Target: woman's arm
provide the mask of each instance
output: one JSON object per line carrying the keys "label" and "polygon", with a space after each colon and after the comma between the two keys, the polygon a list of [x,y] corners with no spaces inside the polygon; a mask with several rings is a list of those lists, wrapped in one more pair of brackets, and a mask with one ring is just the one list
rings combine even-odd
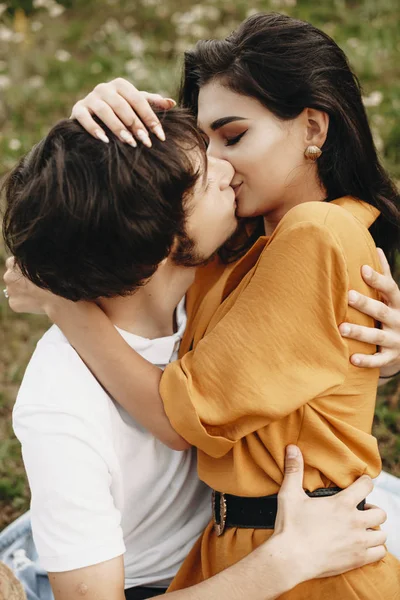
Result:
{"label": "woman's arm", "polygon": [[[264,253],[250,282],[226,315],[204,339],[180,361],[168,366],[161,378],[158,368],[147,362],[129,347],[111,325],[106,316],[94,305],[51,300],[46,310],[104,386],[140,423],[165,443],[174,447],[171,437],[174,429],[189,442],[201,448],[205,443],[208,453],[225,454],[239,438],[292,412],[310,400],[341,384],[348,368],[347,344],[340,336],[337,325],[344,320],[347,307],[347,282],[340,279],[332,285],[332,273],[347,273],[340,249],[326,227],[295,222],[278,234]],[[298,278],[298,269],[307,264],[307,272]],[[300,315],[299,298],[308,298],[301,305]],[[326,298],[326,305],[321,306],[320,298]]]}

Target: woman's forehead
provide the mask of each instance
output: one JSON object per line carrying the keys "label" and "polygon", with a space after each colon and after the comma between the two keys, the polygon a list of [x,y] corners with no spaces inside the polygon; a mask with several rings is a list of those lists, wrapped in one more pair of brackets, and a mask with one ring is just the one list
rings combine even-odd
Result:
{"label": "woman's forehead", "polygon": [[264,113],[266,109],[254,98],[237,93],[217,81],[213,81],[200,88],[198,102],[198,110],[197,121],[199,129],[203,131],[210,129],[215,130],[226,124],[225,120],[229,119],[229,122],[252,118],[256,118]]}

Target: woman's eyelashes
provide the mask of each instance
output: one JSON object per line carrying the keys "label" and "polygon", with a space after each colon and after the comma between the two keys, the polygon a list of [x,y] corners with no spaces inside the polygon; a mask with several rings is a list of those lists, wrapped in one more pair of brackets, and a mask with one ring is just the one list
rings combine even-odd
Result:
{"label": "woman's eyelashes", "polygon": [[245,130],[240,134],[236,136],[232,137],[226,137],[225,144],[225,146],[232,146],[238,143],[247,132],[249,130]]}
{"label": "woman's eyelashes", "polygon": [[[247,132],[249,130],[244,131],[238,135],[234,136],[223,136],[224,138],[224,145],[227,146],[232,146],[238,143],[241,139]],[[201,132],[201,136],[204,142],[204,144],[206,148],[207,149],[210,144],[210,139],[205,133]]]}

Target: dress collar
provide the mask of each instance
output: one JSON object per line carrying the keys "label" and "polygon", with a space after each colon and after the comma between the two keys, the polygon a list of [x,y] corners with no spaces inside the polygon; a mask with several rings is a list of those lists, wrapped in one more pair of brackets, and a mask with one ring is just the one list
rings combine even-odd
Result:
{"label": "dress collar", "polygon": [[348,211],[359,221],[368,229],[369,229],[379,216],[381,212],[376,208],[365,202],[350,196],[346,196],[333,201],[332,200],[332,204],[335,204],[343,208]]}

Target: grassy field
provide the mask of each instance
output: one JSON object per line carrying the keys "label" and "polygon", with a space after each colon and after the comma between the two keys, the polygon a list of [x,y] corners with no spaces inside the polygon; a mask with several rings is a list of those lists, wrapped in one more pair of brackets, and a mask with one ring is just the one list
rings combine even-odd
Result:
{"label": "grassy field", "polygon": [[[387,167],[396,179],[400,181],[400,41],[399,37],[400,7],[398,0],[270,0],[210,0],[196,4],[187,0],[71,0],[61,5],[52,0],[14,0],[0,5],[0,175],[6,173],[20,156],[44,135],[54,122],[69,115],[73,104],[97,83],[118,76],[129,78],[141,88],[174,95],[179,78],[181,53],[199,38],[224,36],[249,14],[260,10],[284,12],[309,21],[331,34],[347,53],[361,81],[377,147]],[[12,435],[11,412],[19,383],[34,346],[48,324],[45,318],[13,315],[0,293],[0,529],[28,507],[29,493],[21,460],[19,444]],[[374,430],[379,442],[385,468],[400,477],[400,387],[390,382],[379,395]],[[0,276],[3,268],[4,250],[0,244]]]}

